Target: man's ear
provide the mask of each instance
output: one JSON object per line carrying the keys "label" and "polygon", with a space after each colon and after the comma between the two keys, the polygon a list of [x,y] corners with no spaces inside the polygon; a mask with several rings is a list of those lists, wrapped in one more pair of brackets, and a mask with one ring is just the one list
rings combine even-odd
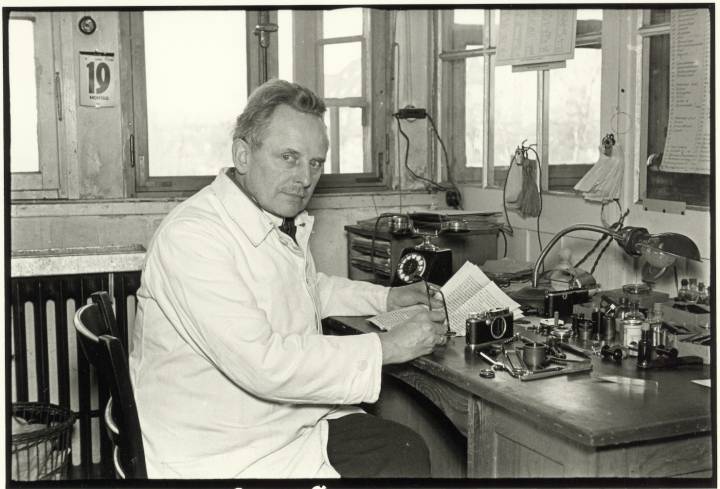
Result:
{"label": "man's ear", "polygon": [[239,174],[245,174],[248,172],[249,168],[250,148],[247,142],[239,138],[233,140],[232,149],[232,153],[234,166]]}

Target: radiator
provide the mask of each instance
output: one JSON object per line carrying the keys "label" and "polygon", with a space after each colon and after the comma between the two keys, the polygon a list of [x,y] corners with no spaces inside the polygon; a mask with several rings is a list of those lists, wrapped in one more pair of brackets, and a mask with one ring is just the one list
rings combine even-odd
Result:
{"label": "radiator", "polygon": [[102,412],[109,396],[109,388],[99,379],[91,365],[87,362],[76,338],[73,318],[76,310],[90,301],[90,294],[97,291],[108,291],[113,299],[118,326],[121,331],[121,340],[128,352],[128,334],[133,325],[136,307],[136,292],[140,284],[140,271],[10,278],[11,353],[11,401],[49,402],[68,407],[77,414],[72,440],[72,465],[69,478],[82,479],[99,477],[114,478],[110,441],[103,431]]}

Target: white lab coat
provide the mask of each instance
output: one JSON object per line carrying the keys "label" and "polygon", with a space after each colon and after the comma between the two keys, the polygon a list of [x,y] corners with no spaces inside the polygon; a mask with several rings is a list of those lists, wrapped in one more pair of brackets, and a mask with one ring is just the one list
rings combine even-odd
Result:
{"label": "white lab coat", "polygon": [[381,380],[382,351],[378,335],[322,336],[320,319],[328,316],[373,314],[385,310],[388,288],[317,273],[307,246],[314,220],[304,212],[296,218],[298,246],[276,227],[281,220],[257,208],[222,170],[213,183],[175,208],[163,221],[150,244],[144,264],[129,363],[143,435],[148,473],[151,478],[232,478],[339,477],[327,459],[328,419],[357,410],[347,405],[378,400]]}

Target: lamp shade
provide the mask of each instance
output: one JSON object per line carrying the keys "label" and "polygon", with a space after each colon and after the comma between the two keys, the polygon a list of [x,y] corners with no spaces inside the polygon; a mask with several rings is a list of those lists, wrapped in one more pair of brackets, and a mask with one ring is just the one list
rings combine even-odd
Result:
{"label": "lamp shade", "polygon": [[[671,255],[676,258],[679,257],[700,261],[700,253],[695,243],[689,237],[675,233],[661,233],[652,235],[641,245],[654,252],[659,252],[666,255]],[[642,254],[647,255],[647,251]]]}

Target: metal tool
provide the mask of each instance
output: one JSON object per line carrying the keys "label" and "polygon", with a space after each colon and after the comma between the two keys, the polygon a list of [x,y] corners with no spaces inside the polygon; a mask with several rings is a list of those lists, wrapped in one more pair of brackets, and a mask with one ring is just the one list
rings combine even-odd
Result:
{"label": "metal tool", "polygon": [[500,348],[507,361],[509,365],[512,372],[518,375],[522,375],[527,372],[522,369],[518,367],[515,367],[504,345]]}
{"label": "metal tool", "polygon": [[504,363],[495,361],[483,352],[479,352],[480,356],[481,356],[486,360],[492,364],[492,370],[499,371],[504,370],[513,377],[516,378],[518,377],[518,374],[507,367]]}

